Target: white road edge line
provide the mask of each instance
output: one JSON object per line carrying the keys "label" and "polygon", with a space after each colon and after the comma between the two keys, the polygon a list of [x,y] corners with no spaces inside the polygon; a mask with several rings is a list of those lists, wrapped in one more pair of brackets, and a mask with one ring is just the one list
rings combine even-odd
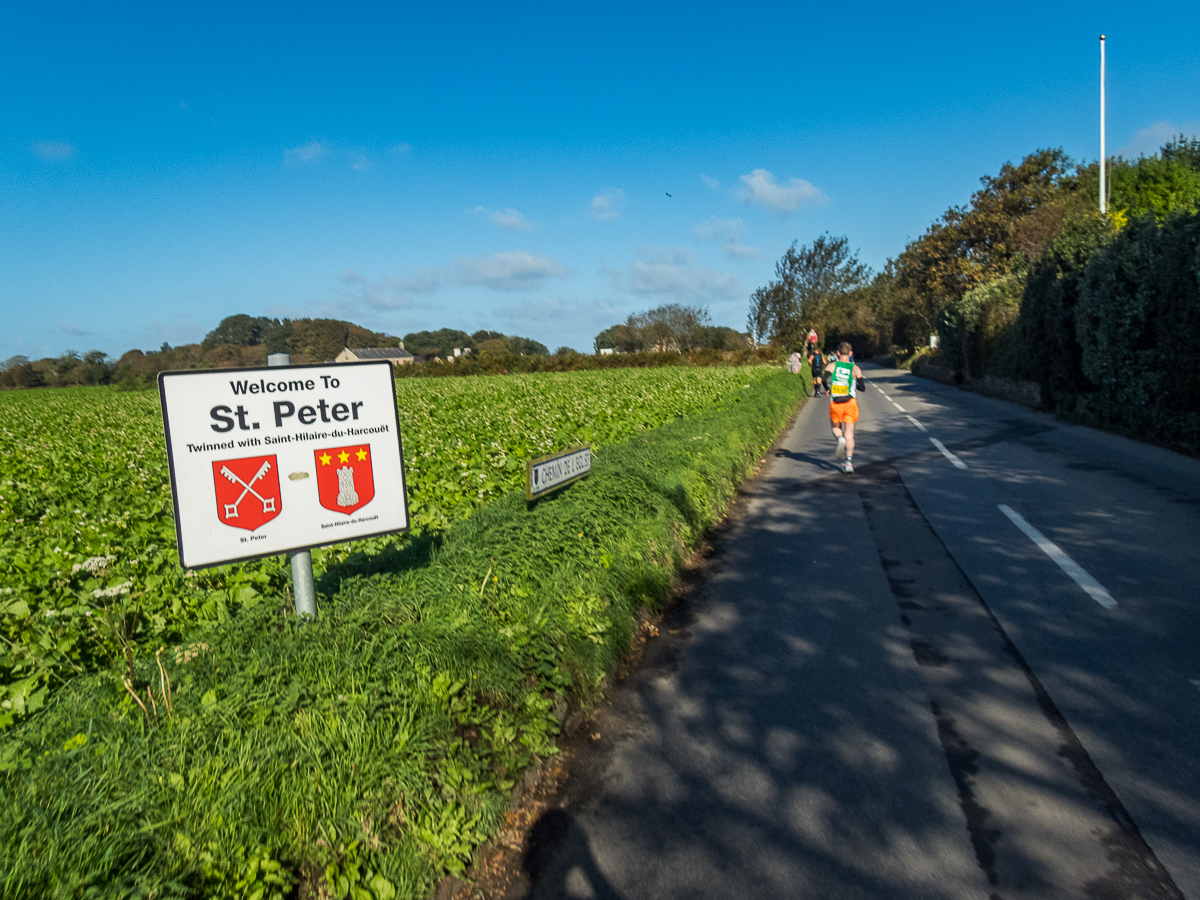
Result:
{"label": "white road edge line", "polygon": [[931,437],[930,439],[934,446],[957,468],[965,471],[968,467],[962,460],[948,450],[938,439]]}
{"label": "white road edge line", "polygon": [[1089,596],[1106,609],[1115,608],[1118,604],[1100,583],[1054,543],[1047,538],[1018,513],[1005,504],[999,504],[998,509],[1035,543],[1039,548],[1082,588]]}
{"label": "white road edge line", "polygon": [[898,411],[902,413],[906,413],[906,410],[894,401],[891,401],[893,405]]}
{"label": "white road edge line", "polygon": [[922,432],[927,432],[927,429],[917,420],[911,415],[905,416]]}

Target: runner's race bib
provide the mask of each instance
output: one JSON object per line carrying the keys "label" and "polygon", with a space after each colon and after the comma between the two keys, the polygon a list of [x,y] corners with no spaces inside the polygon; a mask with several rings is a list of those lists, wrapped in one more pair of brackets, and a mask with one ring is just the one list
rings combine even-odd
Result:
{"label": "runner's race bib", "polygon": [[839,361],[835,361],[831,376],[830,393],[834,402],[846,402],[854,396],[853,383],[853,363]]}

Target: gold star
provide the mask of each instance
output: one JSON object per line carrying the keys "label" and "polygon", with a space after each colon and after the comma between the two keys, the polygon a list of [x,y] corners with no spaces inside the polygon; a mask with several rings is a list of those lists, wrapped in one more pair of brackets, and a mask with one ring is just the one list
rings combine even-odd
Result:
{"label": "gold star", "polygon": [[328,465],[332,459],[327,452],[322,454],[319,458],[322,465]]}
{"label": "gold star", "polygon": [[366,459],[368,454],[366,448],[360,448],[356,454],[358,460],[362,461]]}
{"label": "gold star", "polygon": [[343,450],[338,456],[340,462],[345,463],[349,460],[349,453]]}

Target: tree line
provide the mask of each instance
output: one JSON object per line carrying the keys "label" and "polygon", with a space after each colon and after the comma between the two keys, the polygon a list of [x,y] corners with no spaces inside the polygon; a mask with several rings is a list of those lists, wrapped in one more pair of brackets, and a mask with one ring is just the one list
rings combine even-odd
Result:
{"label": "tree line", "polygon": [[[248,366],[265,366],[270,353],[288,353],[296,364],[332,361],[343,348],[393,348],[404,346],[420,361],[452,357],[454,348],[483,355],[548,355],[546,346],[529,338],[479,330],[472,335],[451,329],[410,333],[402,338],[373,331],[347,321],[332,319],[281,319],[238,314],[224,318],[201,342],[174,347],[164,342],[157,351],[130,350],[115,360],[99,349],[82,354],[74,351],[33,361],[22,354],[0,362],[0,388],[67,387],[89,385],[113,385],[132,388],[152,385],[160,371],[170,370]],[[561,347],[559,352],[574,352]]]}
{"label": "tree line", "polygon": [[748,336],[726,326],[713,326],[707,307],[674,303],[663,305],[647,311],[630,315],[625,322],[611,326],[598,334],[594,340],[595,352],[608,349],[622,353],[686,353],[703,350],[724,351],[744,350],[753,345]]}

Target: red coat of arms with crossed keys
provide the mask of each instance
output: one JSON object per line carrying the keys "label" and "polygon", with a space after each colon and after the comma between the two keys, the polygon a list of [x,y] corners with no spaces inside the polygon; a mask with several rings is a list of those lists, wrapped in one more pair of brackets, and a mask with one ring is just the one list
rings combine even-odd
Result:
{"label": "red coat of arms with crossed keys", "polygon": [[369,444],[353,445],[315,450],[314,454],[319,501],[321,506],[332,511],[350,514],[369,503],[374,497],[373,471]]}
{"label": "red coat of arms with crossed keys", "polygon": [[212,462],[218,518],[223,524],[252,531],[278,516],[282,508],[276,455],[270,455]]}

